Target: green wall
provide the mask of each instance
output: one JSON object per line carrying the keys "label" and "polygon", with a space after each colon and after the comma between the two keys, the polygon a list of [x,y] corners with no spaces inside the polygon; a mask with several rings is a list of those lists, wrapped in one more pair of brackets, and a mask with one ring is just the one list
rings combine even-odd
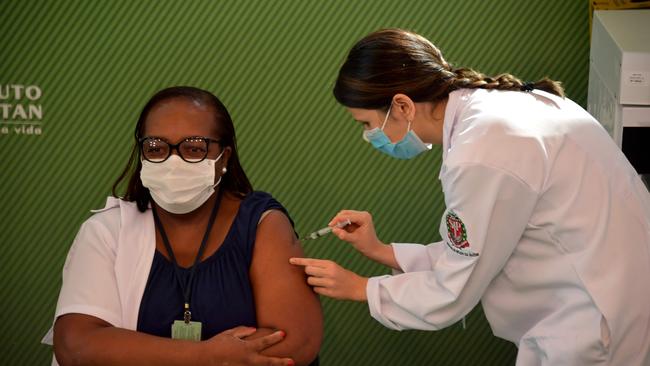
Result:
{"label": "green wall", "polygon": [[[0,96],[7,85],[32,86],[28,95],[0,100],[0,127],[0,341],[0,364],[32,365],[49,363],[50,348],[39,344],[52,319],[60,283],[60,273],[70,242],[91,208],[100,208],[130,152],[132,129],[140,109],[151,94],[162,87],[186,83],[211,90],[223,100],[235,120],[243,163],[256,189],[270,191],[288,208],[301,234],[322,226],[341,208],[368,210],[374,214],[379,235],[385,241],[430,242],[440,239],[437,231],[444,204],[437,176],[440,162],[439,149],[407,162],[391,160],[370,148],[361,138],[361,130],[330,95],[339,65],[354,42],[369,32],[384,27],[402,27],[419,32],[439,46],[450,62],[490,73],[510,72],[528,81],[547,75],[564,82],[569,97],[585,106],[588,74],[588,2],[583,0],[520,1],[516,0],[408,1],[381,0],[291,1],[80,1],[1,0],[0,9]],[[479,305],[468,317],[466,331],[458,324],[439,332],[389,331],[370,318],[366,305],[323,299],[326,337],[321,352],[322,365],[513,365],[517,348],[492,336]],[[385,274],[387,270],[361,257],[343,243],[325,237],[304,246],[309,256],[332,259],[364,275]],[[28,112],[30,103],[35,114],[24,119],[19,104]]]}

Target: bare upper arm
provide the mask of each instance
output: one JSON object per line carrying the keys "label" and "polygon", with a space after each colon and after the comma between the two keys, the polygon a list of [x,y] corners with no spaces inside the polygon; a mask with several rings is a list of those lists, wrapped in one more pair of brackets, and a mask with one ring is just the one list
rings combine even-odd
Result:
{"label": "bare upper arm", "polygon": [[256,240],[250,272],[250,276],[255,298],[258,324],[259,327],[275,328],[285,331],[287,335],[286,340],[269,349],[267,354],[291,352],[285,355],[295,357],[298,364],[301,358],[309,363],[318,352],[322,338],[323,325],[322,312],[318,297],[307,283],[305,275],[301,268],[289,264],[289,257],[303,257],[303,251],[287,216],[280,211],[272,210],[258,225]]}

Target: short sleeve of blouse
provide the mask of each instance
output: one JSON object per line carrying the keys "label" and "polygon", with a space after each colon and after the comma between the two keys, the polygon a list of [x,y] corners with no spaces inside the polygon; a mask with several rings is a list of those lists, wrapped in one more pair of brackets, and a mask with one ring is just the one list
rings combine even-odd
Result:
{"label": "short sleeve of blouse", "polygon": [[284,206],[275,199],[268,193],[259,191],[255,191],[247,195],[241,203],[238,214],[238,220],[236,220],[236,231],[237,237],[236,239],[238,247],[244,249],[249,266],[252,260],[252,255],[256,238],[257,226],[264,212],[271,210],[277,210],[283,212],[289,219],[293,227],[293,222]]}

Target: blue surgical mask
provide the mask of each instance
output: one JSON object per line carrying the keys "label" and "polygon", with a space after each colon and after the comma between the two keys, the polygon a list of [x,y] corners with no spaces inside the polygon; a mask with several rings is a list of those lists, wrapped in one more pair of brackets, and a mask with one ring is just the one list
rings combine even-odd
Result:
{"label": "blue surgical mask", "polygon": [[431,149],[432,145],[423,143],[421,140],[410,127],[412,122],[408,123],[406,135],[399,141],[393,144],[383,131],[387,122],[393,104],[391,104],[381,127],[381,129],[377,127],[363,132],[363,138],[372,144],[378,150],[394,158],[406,160],[414,157],[427,150]]}

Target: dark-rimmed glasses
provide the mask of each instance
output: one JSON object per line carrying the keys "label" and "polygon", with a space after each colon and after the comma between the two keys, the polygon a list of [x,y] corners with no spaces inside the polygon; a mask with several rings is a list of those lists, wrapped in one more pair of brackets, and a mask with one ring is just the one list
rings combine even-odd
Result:
{"label": "dark-rimmed glasses", "polygon": [[142,155],[147,161],[154,163],[161,163],[168,159],[173,149],[175,149],[182,160],[191,163],[199,163],[207,157],[210,144],[212,142],[219,144],[221,141],[199,136],[192,137],[188,137],[176,144],[172,144],[158,137],[145,137],[140,140],[140,147]]}

